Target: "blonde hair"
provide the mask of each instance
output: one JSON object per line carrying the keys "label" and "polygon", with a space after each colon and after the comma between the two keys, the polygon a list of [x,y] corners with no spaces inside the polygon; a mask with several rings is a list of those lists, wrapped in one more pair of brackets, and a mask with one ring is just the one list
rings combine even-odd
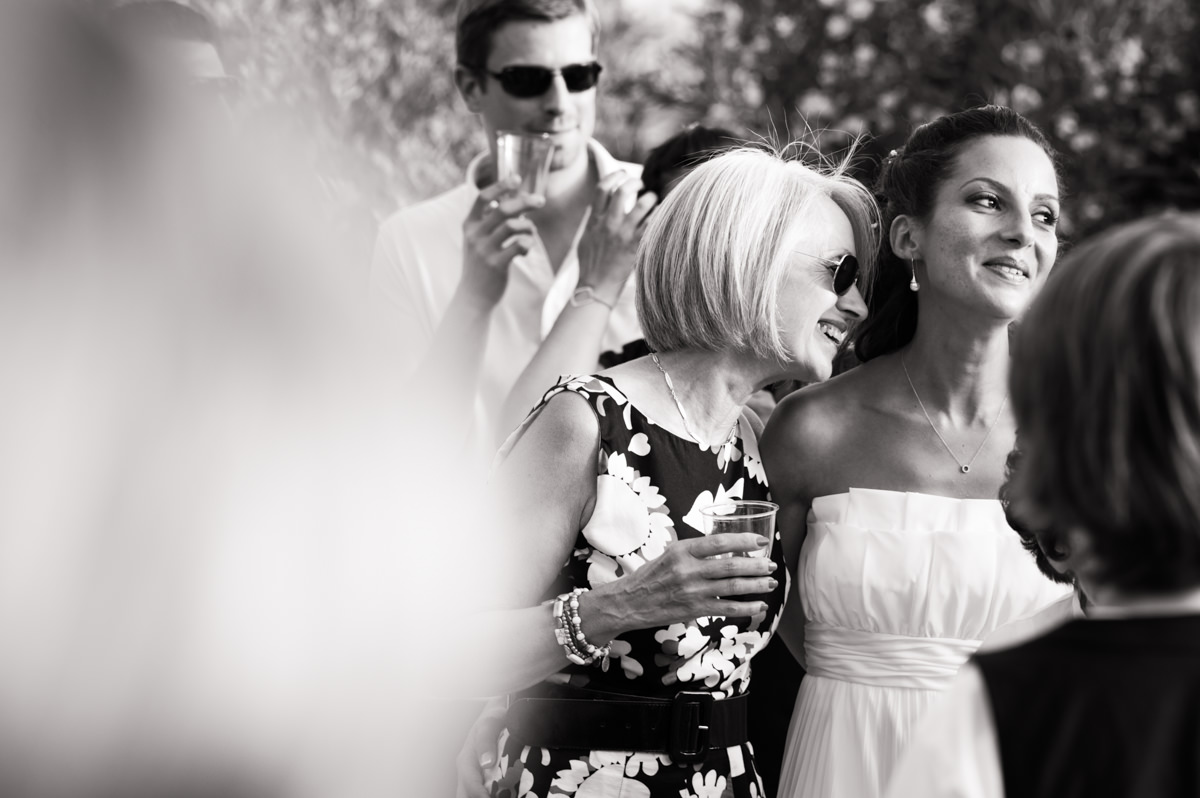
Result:
{"label": "blonde hair", "polygon": [[804,228],[815,196],[828,197],[845,213],[851,223],[860,266],[860,285],[870,286],[878,237],[878,210],[872,195],[861,183],[845,174],[849,158],[836,165],[815,168],[760,148],[738,148],[713,158],[688,174],[653,213],[638,249],[636,266],[638,277],[637,310],[647,344],[656,352],[695,348],[711,351],[748,350],[761,357],[790,358],[777,317],[777,293],[785,275],[787,257]]}

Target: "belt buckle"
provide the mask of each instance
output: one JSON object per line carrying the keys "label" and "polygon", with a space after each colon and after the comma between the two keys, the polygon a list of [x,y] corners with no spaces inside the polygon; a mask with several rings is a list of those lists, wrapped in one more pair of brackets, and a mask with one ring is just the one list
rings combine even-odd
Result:
{"label": "belt buckle", "polygon": [[712,693],[695,691],[681,691],[672,699],[668,746],[668,752],[673,762],[684,764],[700,761],[707,751],[714,700]]}

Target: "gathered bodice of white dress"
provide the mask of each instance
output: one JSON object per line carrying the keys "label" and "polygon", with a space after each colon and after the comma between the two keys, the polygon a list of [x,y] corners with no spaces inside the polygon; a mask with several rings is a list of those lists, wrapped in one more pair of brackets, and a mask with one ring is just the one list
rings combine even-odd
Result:
{"label": "gathered bodice of white dress", "polygon": [[796,572],[805,624],[806,675],[797,699],[781,781],[781,796],[853,796],[867,798],[880,794],[906,740],[930,700],[945,687],[986,635],[999,626],[1032,614],[1071,591],[1045,578],[1006,521],[999,501],[987,499],[960,499],[916,493],[854,488],[845,493],[814,499]]}

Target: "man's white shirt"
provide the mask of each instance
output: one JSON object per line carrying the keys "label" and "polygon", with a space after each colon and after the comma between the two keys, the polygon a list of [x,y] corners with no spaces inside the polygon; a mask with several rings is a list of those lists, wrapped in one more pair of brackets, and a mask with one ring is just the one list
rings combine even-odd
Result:
{"label": "man's white shirt", "polygon": [[[423,359],[461,278],[464,242],[462,226],[479,193],[475,175],[486,154],[472,160],[464,183],[441,195],[399,211],[384,222],[377,238],[371,273],[372,305],[403,375],[411,374]],[[559,271],[555,274],[540,240],[529,254],[515,258],[510,268],[506,291],[492,312],[486,351],[483,358],[476,399],[474,433],[478,443],[489,449],[497,438],[496,419],[511,388],[545,339],[577,286],[579,265],[576,251],[582,225]],[[620,350],[625,344],[642,337],[634,303],[632,278],[611,315],[601,351]],[[641,166],[618,161],[593,139],[587,147],[600,179],[617,169],[639,175]],[[416,386],[417,390],[437,392],[439,385]]]}

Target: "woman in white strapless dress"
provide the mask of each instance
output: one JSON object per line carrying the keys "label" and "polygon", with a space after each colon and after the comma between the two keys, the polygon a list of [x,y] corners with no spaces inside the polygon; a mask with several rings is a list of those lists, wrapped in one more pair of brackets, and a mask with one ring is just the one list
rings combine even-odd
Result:
{"label": "woman in white strapless dress", "polygon": [[919,718],[985,636],[1001,625],[1029,616],[1070,592],[1042,575],[1005,517],[997,496],[1017,431],[1007,405],[1008,330],[1053,265],[1057,251],[1058,184],[1049,145],[1039,130],[1011,110],[987,107],[940,118],[914,132],[903,151],[888,158],[879,182],[888,239],[882,250],[868,321],[855,333],[856,352],[864,364],[828,382],[804,389],[783,401],[772,417],[761,444],[796,591],[784,615],[780,633],[807,666],[791,722],[780,782],[781,798],[874,798],[881,793]]}

